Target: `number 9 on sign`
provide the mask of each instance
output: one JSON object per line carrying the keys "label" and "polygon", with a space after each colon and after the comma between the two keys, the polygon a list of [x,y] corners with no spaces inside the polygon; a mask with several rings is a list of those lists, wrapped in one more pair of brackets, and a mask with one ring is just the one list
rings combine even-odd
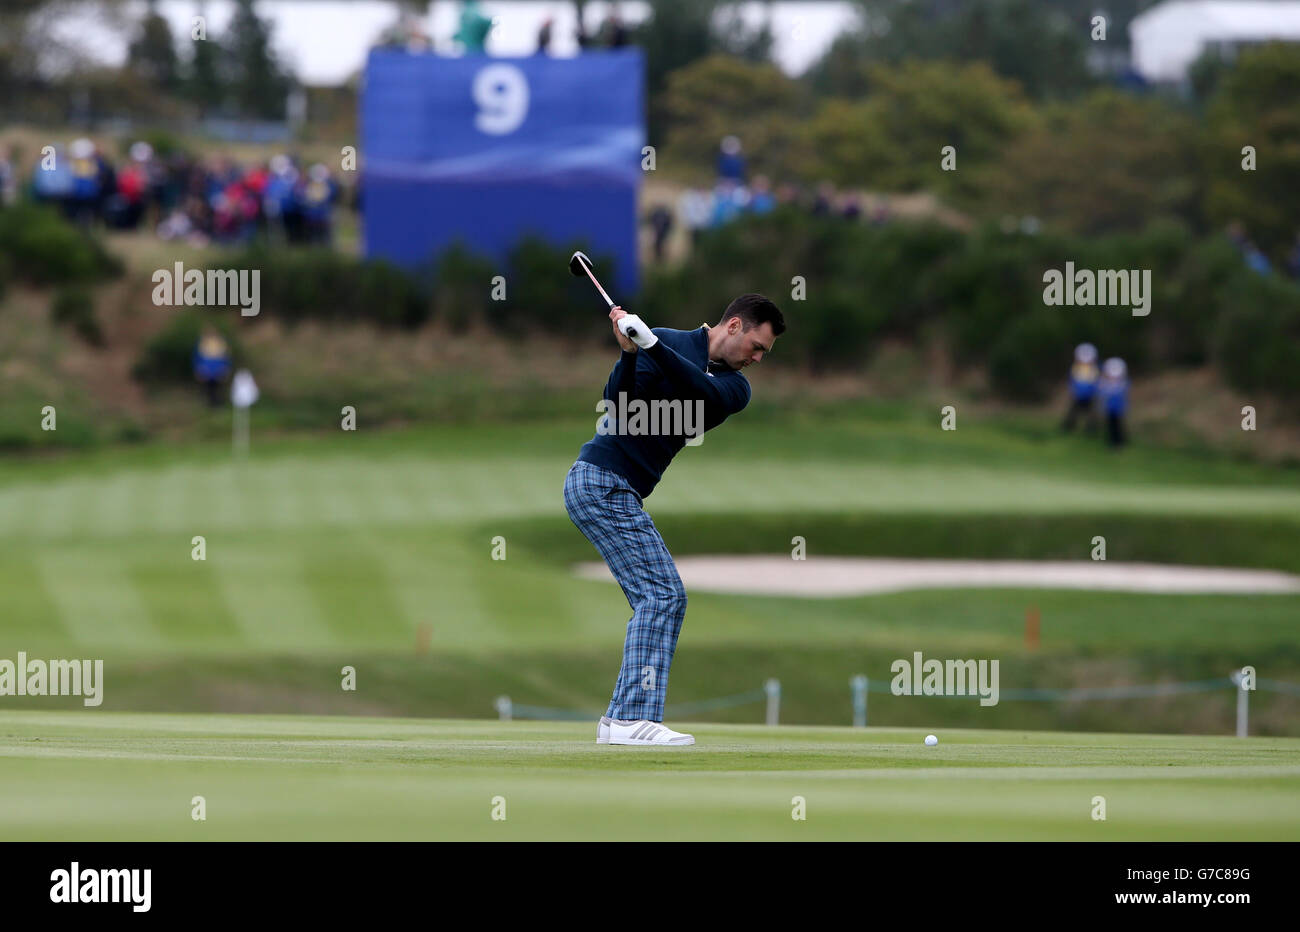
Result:
{"label": "number 9 on sign", "polygon": [[485,67],[475,75],[472,88],[473,97],[479,109],[475,117],[475,126],[481,132],[493,135],[505,135],[518,129],[526,117],[529,104],[529,88],[527,78],[521,70],[513,65],[499,63]]}

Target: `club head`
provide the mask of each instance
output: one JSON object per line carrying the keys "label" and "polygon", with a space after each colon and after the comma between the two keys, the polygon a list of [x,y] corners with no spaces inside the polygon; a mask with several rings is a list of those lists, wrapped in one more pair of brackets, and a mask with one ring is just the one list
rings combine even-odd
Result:
{"label": "club head", "polygon": [[591,268],[591,263],[587,256],[582,251],[575,251],[570,260],[569,267],[571,272],[574,276],[581,277],[587,274],[587,270]]}

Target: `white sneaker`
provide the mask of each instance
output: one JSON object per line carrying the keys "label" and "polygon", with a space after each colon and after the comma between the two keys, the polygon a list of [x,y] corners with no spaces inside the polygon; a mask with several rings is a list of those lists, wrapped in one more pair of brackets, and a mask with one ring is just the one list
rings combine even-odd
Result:
{"label": "white sneaker", "polygon": [[597,744],[610,744],[610,724],[611,720],[606,716],[602,716],[598,724],[597,739]]}
{"label": "white sneaker", "polygon": [[621,720],[610,720],[608,743],[614,745],[648,745],[660,746],[667,745],[693,745],[695,741],[692,735],[673,731],[661,723],[644,720],[625,721]]}

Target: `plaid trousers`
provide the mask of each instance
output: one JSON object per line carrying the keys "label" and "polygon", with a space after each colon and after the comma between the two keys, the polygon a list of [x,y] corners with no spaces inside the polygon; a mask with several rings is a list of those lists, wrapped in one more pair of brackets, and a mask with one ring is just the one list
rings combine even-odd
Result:
{"label": "plaid trousers", "polygon": [[669,672],[687,605],[686,591],[662,537],[643,508],[641,498],[621,475],[584,461],[578,461],[570,468],[564,483],[565,504],[569,517],[602,555],[634,611],[627,625],[622,664],[606,715],[613,719],[662,721]]}

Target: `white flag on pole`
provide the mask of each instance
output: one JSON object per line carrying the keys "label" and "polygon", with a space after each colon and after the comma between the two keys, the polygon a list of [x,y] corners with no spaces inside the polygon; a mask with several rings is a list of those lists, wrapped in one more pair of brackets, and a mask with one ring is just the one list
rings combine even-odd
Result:
{"label": "white flag on pole", "polygon": [[241,369],[234,374],[231,390],[232,404],[238,408],[249,408],[259,399],[259,390],[253,377],[247,369]]}

